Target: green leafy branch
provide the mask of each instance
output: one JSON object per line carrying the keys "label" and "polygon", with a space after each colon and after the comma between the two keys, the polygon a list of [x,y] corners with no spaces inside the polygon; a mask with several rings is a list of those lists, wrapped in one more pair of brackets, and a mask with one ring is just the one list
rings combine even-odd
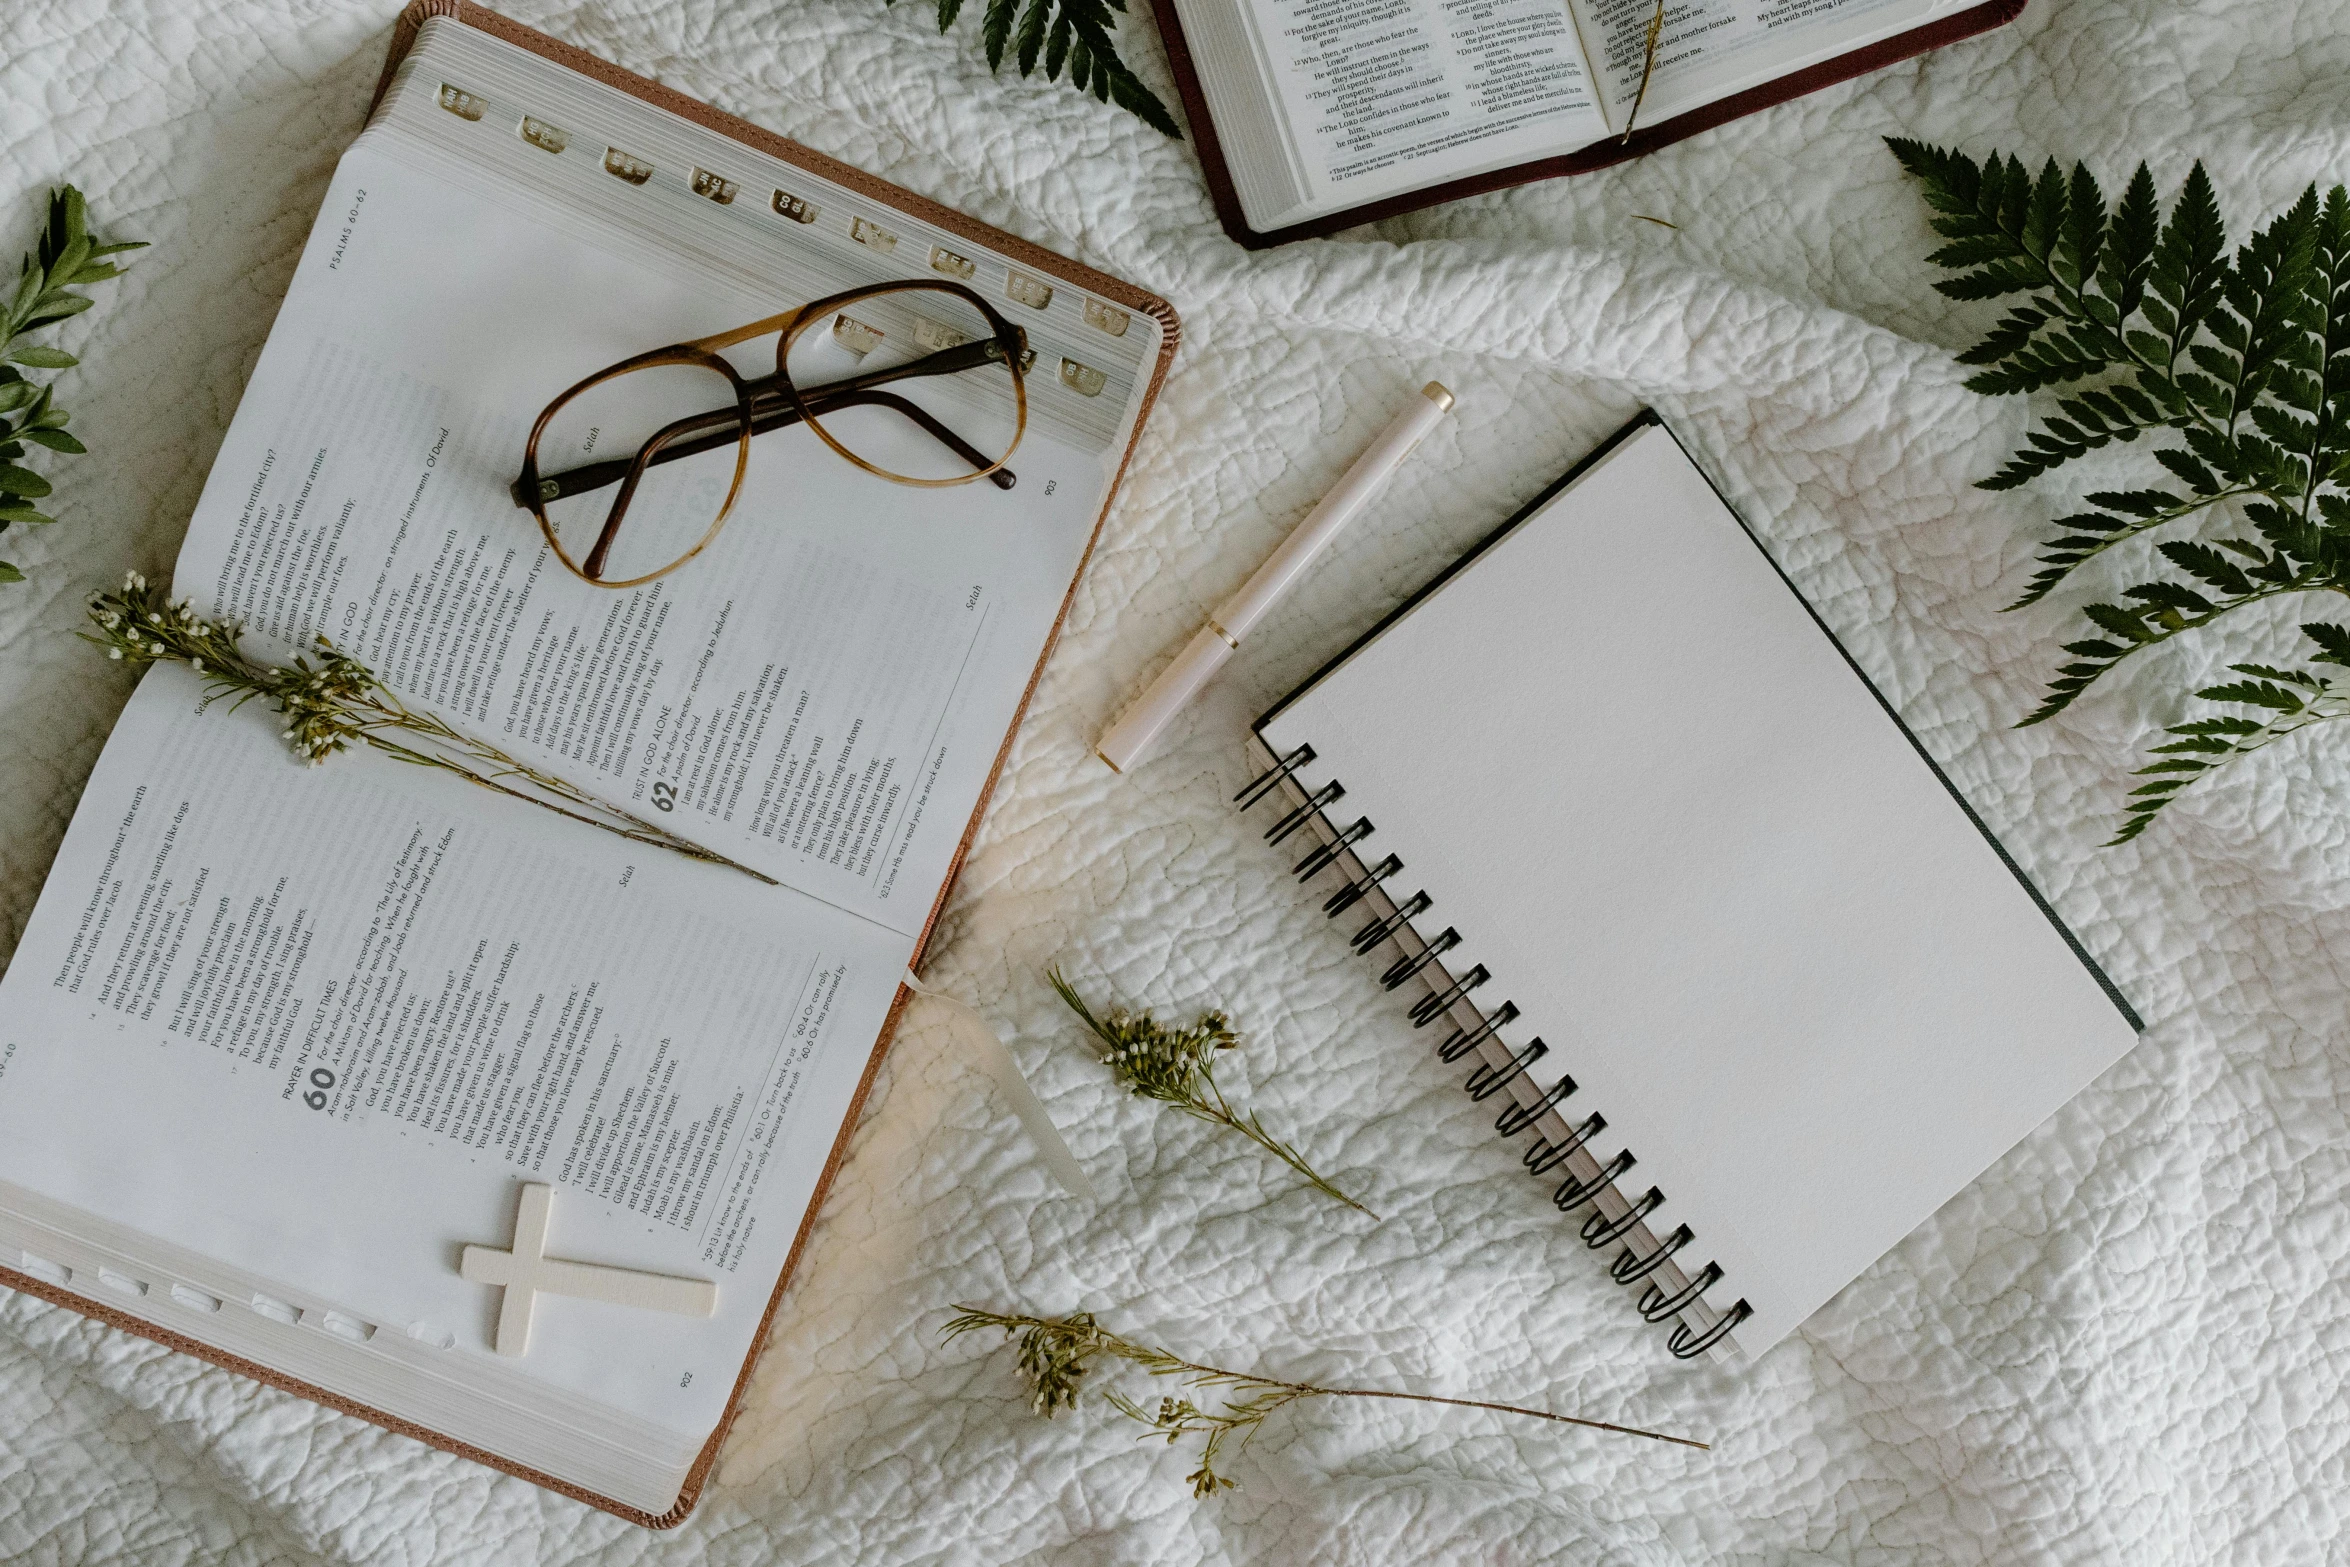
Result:
{"label": "green leafy branch", "polygon": [[1251,1140],[1302,1176],[1316,1190],[1375,1219],[1378,1215],[1315,1171],[1294,1148],[1270,1134],[1254,1113],[1237,1111],[1214,1078],[1214,1057],[1237,1046],[1238,1038],[1224,1012],[1205,1012],[1189,1030],[1158,1023],[1151,1015],[1114,1011],[1106,1018],[1097,1017],[1056,967],[1046,975],[1058,994],[1105,1046],[1102,1059],[1120,1085],[1138,1097],[1173,1106],[1197,1118],[1226,1127]]}
{"label": "green leafy branch", "polygon": [[[1041,62],[1047,81],[1058,80],[1065,68],[1072,85],[1104,102],[1117,104],[1170,138],[1180,139],[1182,134],[1169,110],[1119,57],[1113,32],[1116,16],[1125,12],[1124,0],[987,0],[982,22],[982,43],[991,72],[999,72],[1009,52],[1023,78],[1032,76]],[[962,13],[964,0],[937,0],[937,20],[941,34],[950,31]]]}
{"label": "green leafy branch", "polygon": [[[15,524],[44,525],[54,520],[35,504],[53,492],[50,480],[19,462],[31,444],[64,455],[82,455],[87,448],[65,429],[70,415],[54,401],[52,385],[27,378],[24,369],[63,371],[80,363],[76,356],[54,346],[29,341],[30,336],[93,307],[94,299],[74,289],[118,276],[119,268],[105,258],[142,247],[144,242],[101,243],[88,232],[84,196],[70,185],[51,193],[47,223],[35,254],[24,257],[18,285],[0,313],[0,534]],[[22,571],[0,559],[0,584],[23,581]]]}
{"label": "green leafy branch", "polygon": [[1019,1341],[1018,1369],[1029,1385],[1031,1409],[1047,1418],[1076,1404],[1083,1381],[1101,1358],[1131,1364],[1156,1377],[1176,1377],[1190,1390],[1235,1390],[1214,1409],[1204,1409],[1187,1398],[1163,1397],[1151,1408],[1112,1388],[1103,1397],[1123,1415],[1151,1429],[1141,1439],[1161,1438],[1171,1447],[1189,1435],[1202,1438],[1199,1468],[1186,1477],[1198,1499],[1239,1484],[1215,1469],[1225,1442],[1237,1435],[1244,1450],[1268,1416],[1309,1398],[1374,1398],[1424,1403],[1518,1415],[1707,1450],[1710,1445],[1696,1440],[1518,1405],[1391,1390],[1329,1387],[1239,1372],[1192,1361],[1102,1329],[1091,1312],[1054,1317],[1001,1313],[958,1305],[958,1314],[940,1330],[949,1342],[971,1331],[994,1328]]}
{"label": "green leafy branch", "polygon": [[[2014,610],[2037,604],[2084,565],[2144,540],[2169,572],[2148,572],[2113,598],[2082,606],[2093,634],[2068,642],[2044,700],[2021,723],[2048,720],[2125,661],[2252,605],[2295,593],[2350,593],[2350,191],[2311,187],[2231,254],[2212,182],[2198,162],[2166,216],[2143,162],[2112,205],[2084,165],[2065,173],[2051,158],[2035,176],[2013,155],[1977,162],[1956,152],[1894,137],[1892,153],[1922,185],[1944,245],[1927,259],[1953,274],[1934,286],[1954,300],[2023,297],[1961,361],[1979,368],[1966,385],[1991,396],[2059,391],[2054,410],[1981,488],[2001,491],[2026,484],[2091,452],[2153,434],[2174,440],[2150,451],[2169,483],[2086,495],[2089,510],[2061,518]],[[2237,663],[2247,679],[2197,691],[2201,700],[2262,708],[2275,718],[2211,717],[2172,725],[2113,842],[2134,838],[2187,784],[2294,731],[2345,714],[2330,676]],[[2318,663],[2340,664],[2350,631],[2319,621],[2301,627]],[[2152,537],[2190,518],[2221,525],[2214,537]]]}

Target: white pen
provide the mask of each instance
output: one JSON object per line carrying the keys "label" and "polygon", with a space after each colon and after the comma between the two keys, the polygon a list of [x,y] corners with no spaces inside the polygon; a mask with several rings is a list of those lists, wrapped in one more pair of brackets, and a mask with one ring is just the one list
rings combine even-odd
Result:
{"label": "white pen", "polygon": [[1432,381],[1376,439],[1239,590],[1220,606],[1174,660],[1101,736],[1095,754],[1120,774],[1139,760],[1173,718],[1237,650],[1241,642],[1319,554],[1361,510],[1387,477],[1454,404],[1453,393]]}

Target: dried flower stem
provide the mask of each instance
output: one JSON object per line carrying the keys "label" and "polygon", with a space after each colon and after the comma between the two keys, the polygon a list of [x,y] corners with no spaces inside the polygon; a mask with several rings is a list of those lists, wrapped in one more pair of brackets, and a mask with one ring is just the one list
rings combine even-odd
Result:
{"label": "dried flower stem", "polygon": [[1138,1366],[1154,1376],[1178,1378],[1189,1389],[1235,1389],[1218,1410],[1202,1410],[1187,1399],[1163,1397],[1152,1411],[1113,1389],[1105,1390],[1105,1400],[1172,1446],[1184,1435],[1202,1435],[1201,1466],[1187,1477],[1196,1498],[1238,1485],[1213,1467],[1225,1440],[1238,1433],[1244,1450],[1266,1418],[1289,1405],[1313,1397],[1381,1398],[1513,1414],[1707,1450],[1707,1442],[1514,1404],[1381,1389],[1333,1387],[1261,1376],[1190,1361],[1159,1348],[1128,1340],[1100,1327],[1091,1312],[1055,1318],[1003,1313],[957,1305],[958,1314],[941,1331],[948,1341],[977,1329],[996,1328],[1019,1341],[1018,1366],[1031,1387],[1031,1408],[1045,1417],[1074,1404],[1095,1359],[1104,1356]]}
{"label": "dried flower stem", "polygon": [[1213,1077],[1213,1056],[1236,1047],[1239,1039],[1222,1011],[1205,1012],[1190,1029],[1178,1030],[1159,1023],[1149,1015],[1113,1011],[1107,1019],[1098,1018],[1056,967],[1046,975],[1060,997],[1107,1047],[1103,1057],[1119,1084],[1137,1096],[1169,1105],[1196,1117],[1241,1133],[1298,1173],[1316,1190],[1375,1219],[1380,1216],[1315,1171],[1296,1150],[1268,1133],[1255,1114],[1236,1111]]}
{"label": "dried flower stem", "polygon": [[267,697],[288,719],[283,734],[298,760],[314,767],[358,741],[402,762],[445,770],[476,785],[635,841],[740,871],[772,885],[775,880],[529,765],[425,711],[410,707],[381,683],[364,664],[319,636],[312,658],[300,656],[284,667],[261,662],[242,651],[240,622],[203,620],[185,601],[171,602],[167,589],[133,572],[119,592],[93,595],[88,612],[97,633],[84,638],[108,649],[109,658],[139,665],[180,661],[205,680],[205,703],[232,696],[231,711],[257,696]]}
{"label": "dried flower stem", "polygon": [[1621,140],[1627,145],[1630,140],[1655,69],[1656,57],[1662,30],[1666,20],[1667,0],[1657,0],[1656,9],[1646,29],[1642,72],[1634,102],[1628,114]]}

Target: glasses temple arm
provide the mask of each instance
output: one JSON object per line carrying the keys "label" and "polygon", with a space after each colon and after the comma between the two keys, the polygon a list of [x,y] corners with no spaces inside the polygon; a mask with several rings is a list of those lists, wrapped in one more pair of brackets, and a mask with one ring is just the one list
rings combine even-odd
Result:
{"label": "glasses temple arm", "polygon": [[[992,461],[916,404],[895,394],[852,383],[837,383],[802,395],[811,412],[821,414],[852,406],[886,406],[904,415],[976,470],[988,468]],[[740,414],[729,408],[691,417],[666,426],[645,444],[658,447],[646,465],[653,466],[723,448],[739,441]],[[624,480],[635,459],[609,459],[538,479],[538,505],[605,488]],[[768,402],[764,409],[755,401],[751,432],[755,436],[801,422],[801,412],[786,402]],[[1005,491],[1016,485],[1016,474],[1000,468],[986,475],[986,481]],[[517,479],[510,491],[517,506],[527,509],[535,503],[524,480]]]}

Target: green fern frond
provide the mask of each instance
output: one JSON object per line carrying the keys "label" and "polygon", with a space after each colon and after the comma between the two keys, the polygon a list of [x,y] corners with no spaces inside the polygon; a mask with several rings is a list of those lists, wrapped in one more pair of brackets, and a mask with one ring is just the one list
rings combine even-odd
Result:
{"label": "green fern frond", "polygon": [[[2137,773],[2151,780],[2131,791],[2123,822],[2108,845],[2130,842],[2189,786],[2301,730],[2350,715],[2350,674],[2335,676],[2309,669],[2289,670],[2256,663],[2229,665],[2241,679],[2202,688],[2194,694],[2203,701],[2255,709],[2256,717],[2225,714],[2171,725],[2164,731],[2175,739],[2149,748],[2156,759]],[[2315,662],[2350,669],[2350,629],[2321,621],[2300,627],[2317,649]]]}
{"label": "green fern frond", "polygon": [[[2091,453],[2159,433],[2150,456],[2175,484],[2090,493],[2091,509],[2059,518],[2012,610],[2040,603],[2087,565],[2144,540],[2171,574],[2147,576],[2079,608],[2092,633],[2067,642],[2043,701],[2019,722],[2043,723],[2124,662],[2254,604],[2290,594],[2350,592],[2350,190],[2311,187],[2231,252],[2212,178],[2196,163],[2165,215],[2150,170],[2141,163],[2112,205],[2087,167],[2046,161],[2035,175],[2012,154],[1975,159],[1913,140],[1888,139],[1893,156],[1921,184],[1941,246],[1927,259],[1950,274],[1935,285],[1952,299],[2012,299],[1982,340],[1959,356],[1973,389],[1991,395],[2063,393],[1981,488],[2023,487]],[[2201,719],[2166,729],[2115,842],[2134,839],[2188,783],[2350,704],[2327,677],[2247,661],[2230,666],[2242,679],[2198,691],[2200,699],[2255,708],[2266,717]],[[2318,621],[2303,628],[2324,662],[2350,669],[2350,632]],[[2151,537],[2178,524],[2191,537]]]}
{"label": "green fern frond", "polygon": [[[1059,81],[1065,69],[1072,86],[1126,110],[1170,138],[1181,140],[1182,132],[1167,107],[1120,59],[1113,32],[1116,16],[1124,10],[1123,0],[987,0],[981,28],[982,49],[991,71],[1000,71],[1009,56],[1021,77],[1031,77],[1041,68],[1047,81]],[[940,33],[950,31],[961,14],[963,0],[938,0],[937,16]]]}

